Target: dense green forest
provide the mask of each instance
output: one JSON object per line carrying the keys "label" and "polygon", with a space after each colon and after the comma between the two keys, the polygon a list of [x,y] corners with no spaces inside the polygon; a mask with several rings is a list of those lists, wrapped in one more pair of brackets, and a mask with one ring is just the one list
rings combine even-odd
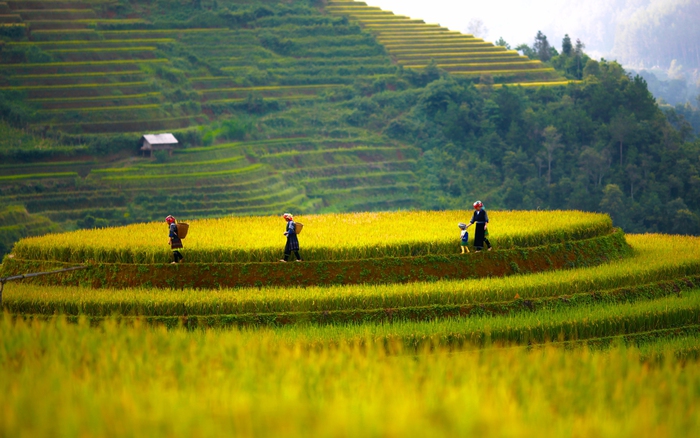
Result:
{"label": "dense green forest", "polygon": [[[97,22],[94,28],[68,30],[64,35],[72,44],[91,32],[120,42],[127,33],[149,41],[120,43],[155,55],[132,55],[112,87],[143,82],[145,88],[109,95],[110,104],[123,105],[107,112],[61,109],[61,94],[32,98],[33,86],[15,85],[21,80],[40,80],[49,73],[28,71],[43,66],[117,61],[65,61],[76,49],[45,49],[40,31],[4,33],[0,53],[11,68],[28,68],[21,76],[0,68],[5,87],[1,91],[0,194],[4,203],[27,207],[28,214],[42,214],[40,232],[47,229],[46,216],[64,229],[85,228],[161,218],[163,212],[200,217],[234,214],[271,214],[288,209],[304,213],[328,211],[467,208],[479,198],[491,209],[573,209],[608,212],[625,231],[700,234],[700,147],[694,108],[660,108],[642,77],[629,75],[618,63],[586,57],[582,46],[568,39],[555,48],[539,33],[534,46],[519,48],[573,82],[566,84],[512,83],[487,73],[463,76],[449,73],[433,63],[419,70],[398,65],[371,33],[340,13],[329,14],[324,1],[284,2],[205,1],[137,2],[122,1],[105,3],[96,15],[112,17],[111,23]],[[138,157],[138,138],[153,126],[172,131],[191,152],[144,161]],[[131,114],[166,125],[137,125],[121,116]],[[80,56],[100,50],[107,40],[97,38]],[[179,184],[191,187],[175,196],[167,187]],[[70,99],[94,102],[103,97],[82,95]],[[122,104],[121,94],[134,99],[133,106]],[[157,44],[156,50],[140,48],[141,44]],[[72,80],[76,73],[59,73]]]}
{"label": "dense green forest", "polygon": [[700,180],[698,173],[700,144],[684,123],[677,127],[669,122],[650,94],[643,79],[629,77],[617,63],[590,61],[585,66],[583,83],[561,88],[517,89],[506,87],[497,89],[477,88],[445,77],[432,82],[417,96],[410,111],[397,117],[387,111],[384,128],[390,135],[403,139],[415,138],[424,152],[421,167],[426,205],[435,209],[462,206],[462,196],[487,198],[493,207],[513,209],[547,209],[562,208],[609,212],[617,224],[630,232],[659,231],[674,233],[697,233]]}

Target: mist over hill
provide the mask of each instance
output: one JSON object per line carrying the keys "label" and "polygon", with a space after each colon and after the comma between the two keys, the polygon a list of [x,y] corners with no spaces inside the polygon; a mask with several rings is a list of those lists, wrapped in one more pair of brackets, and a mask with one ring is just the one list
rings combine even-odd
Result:
{"label": "mist over hill", "polygon": [[583,2],[544,0],[507,0],[499,3],[498,7],[483,2],[438,0],[430,3],[416,1],[374,0],[372,4],[442,24],[456,30],[468,30],[473,19],[482,20],[481,35],[495,41],[502,36],[513,48],[523,43],[531,45],[537,32],[542,30],[552,45],[558,48],[566,33],[574,40],[579,39],[585,44],[587,53],[595,59],[616,60],[627,68],[644,73],[655,96],[673,105],[689,102],[694,105],[698,90],[700,59],[700,3],[693,0],[591,0]]}

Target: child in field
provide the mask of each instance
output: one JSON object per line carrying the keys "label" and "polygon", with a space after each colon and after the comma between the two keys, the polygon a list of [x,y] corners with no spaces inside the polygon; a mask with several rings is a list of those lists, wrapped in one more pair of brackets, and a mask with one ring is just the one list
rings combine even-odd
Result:
{"label": "child in field", "polygon": [[461,240],[461,254],[469,253],[470,251],[468,247],[468,243],[469,235],[467,231],[467,225],[464,223],[459,223],[458,226],[461,230],[460,236]]}

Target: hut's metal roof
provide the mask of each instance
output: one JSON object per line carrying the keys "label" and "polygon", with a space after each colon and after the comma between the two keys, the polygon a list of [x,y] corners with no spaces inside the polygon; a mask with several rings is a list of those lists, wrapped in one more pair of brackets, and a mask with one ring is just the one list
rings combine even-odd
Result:
{"label": "hut's metal roof", "polygon": [[165,133],[161,134],[149,134],[143,135],[143,138],[149,143],[153,145],[156,144],[178,144],[177,139],[170,133]]}

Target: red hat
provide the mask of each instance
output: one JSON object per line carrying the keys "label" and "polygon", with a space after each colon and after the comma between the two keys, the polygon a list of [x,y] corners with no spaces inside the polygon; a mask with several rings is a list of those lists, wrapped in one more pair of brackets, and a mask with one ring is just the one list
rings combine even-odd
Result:
{"label": "red hat", "polygon": [[292,214],[288,213],[285,213],[282,217],[288,221],[292,221],[293,219],[293,218]]}
{"label": "red hat", "polygon": [[483,207],[483,203],[481,201],[477,200],[478,201],[474,202],[473,206],[476,210],[477,207]]}
{"label": "red hat", "polygon": [[169,224],[171,224],[175,222],[175,218],[171,215],[168,215],[165,219],[165,221]]}

